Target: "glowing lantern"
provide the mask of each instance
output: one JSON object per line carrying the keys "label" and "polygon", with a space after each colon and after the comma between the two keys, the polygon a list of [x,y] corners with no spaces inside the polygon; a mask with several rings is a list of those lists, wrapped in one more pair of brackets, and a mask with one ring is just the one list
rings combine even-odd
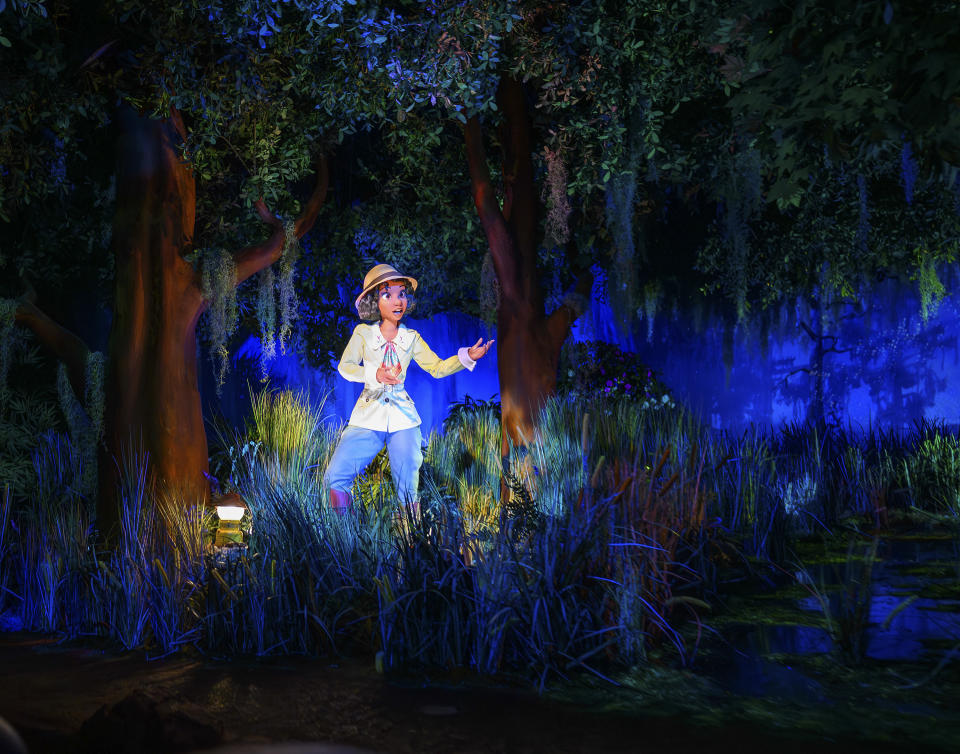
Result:
{"label": "glowing lantern", "polygon": [[221,498],[216,506],[217,515],[219,520],[215,542],[215,546],[227,546],[233,544],[243,544],[243,532],[241,528],[241,522],[247,510],[242,499],[239,495],[232,493]]}

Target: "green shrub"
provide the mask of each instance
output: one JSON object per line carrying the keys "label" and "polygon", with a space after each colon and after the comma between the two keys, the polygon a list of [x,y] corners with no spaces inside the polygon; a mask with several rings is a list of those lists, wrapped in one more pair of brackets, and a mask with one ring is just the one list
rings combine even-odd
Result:
{"label": "green shrub", "polygon": [[558,394],[575,397],[621,397],[637,402],[646,408],[673,408],[674,401],[667,388],[660,380],[652,369],[643,363],[635,353],[623,351],[613,344],[600,341],[573,342],[568,340],[561,352],[557,389]]}

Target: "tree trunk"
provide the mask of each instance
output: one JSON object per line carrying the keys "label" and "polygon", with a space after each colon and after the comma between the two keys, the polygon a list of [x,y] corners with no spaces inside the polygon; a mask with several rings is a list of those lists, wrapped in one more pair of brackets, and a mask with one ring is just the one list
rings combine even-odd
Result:
{"label": "tree trunk", "polygon": [[184,505],[204,504],[209,497],[207,445],[198,387],[196,325],[204,305],[195,270],[183,255],[192,247],[196,201],[195,183],[189,164],[182,159],[178,150],[184,130],[178,115],[160,122],[125,109],[120,116],[121,134],[118,146],[117,203],[113,234],[115,265],[115,296],[106,372],[105,442],[101,458],[101,499],[98,511],[99,528],[106,533],[115,522],[118,468],[145,453],[153,480],[161,491],[179,496]]}
{"label": "tree trunk", "polygon": [[[164,121],[139,116],[127,108],[118,115],[121,131],[118,145],[117,204],[113,235],[115,263],[115,295],[105,381],[104,439],[99,450],[100,489],[97,510],[98,530],[109,538],[117,525],[117,485],[126,463],[145,458],[156,493],[169,495],[182,506],[205,504],[209,499],[208,451],[197,378],[197,322],[205,307],[198,274],[184,257],[192,249],[197,192],[190,164],[179,153],[185,129],[177,112]],[[17,322],[29,327],[67,366],[75,393],[84,396],[86,346],[76,337],[44,315],[27,296],[18,308]],[[259,201],[256,212],[273,229],[268,240],[235,253],[238,283],[281,258],[285,237],[282,223]],[[311,228],[326,197],[328,174],[326,161],[321,159],[317,185],[294,226],[299,238]]]}
{"label": "tree trunk", "polygon": [[816,311],[816,317],[811,317],[811,322],[816,323],[816,328],[802,321],[798,325],[804,330],[812,342],[813,346],[813,351],[806,371],[812,383],[812,396],[808,403],[806,414],[807,421],[818,427],[825,426],[825,360],[827,352],[826,341],[829,336],[824,333],[824,314],[821,308],[822,304],[815,302],[811,311]]}
{"label": "tree trunk", "polygon": [[[537,415],[547,398],[555,392],[560,350],[581,310],[573,303],[564,303],[547,317],[536,266],[540,207],[534,182],[531,146],[531,126],[522,84],[514,78],[503,78],[498,89],[498,105],[504,116],[501,138],[505,195],[502,210],[495,195],[487,166],[481,126],[476,116],[465,125],[465,142],[475,204],[488,241],[500,288],[497,331],[498,369],[502,414],[502,455],[506,457],[510,442],[520,446],[533,439]],[[593,277],[586,271],[577,283],[577,292],[583,300],[589,292]]]}

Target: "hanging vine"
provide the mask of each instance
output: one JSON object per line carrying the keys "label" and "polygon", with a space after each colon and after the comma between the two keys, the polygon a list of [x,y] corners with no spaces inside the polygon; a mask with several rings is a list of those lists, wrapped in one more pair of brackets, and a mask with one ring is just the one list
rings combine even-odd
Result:
{"label": "hanging vine", "polygon": [[298,303],[294,285],[294,278],[295,266],[300,253],[300,246],[293,220],[289,220],[284,223],[285,240],[280,262],[280,268],[278,293],[280,312],[280,324],[278,336],[278,341],[281,354],[286,353],[286,345],[289,340],[292,330],[292,321],[298,317]]}
{"label": "hanging vine", "polygon": [[210,343],[210,356],[215,366],[216,376],[216,389],[219,397],[229,367],[229,351],[226,345],[230,336],[235,332],[238,322],[238,313],[236,287],[237,283],[236,267],[232,254],[221,250],[204,256],[202,276],[202,290],[204,298],[208,302],[207,321],[207,330]]}
{"label": "hanging vine", "polygon": [[276,307],[274,291],[275,283],[275,277],[272,267],[268,266],[258,274],[258,291],[256,307],[257,320],[260,326],[261,351],[260,356],[261,381],[266,382],[269,375],[269,362],[276,357],[276,343],[275,339],[276,321]]}
{"label": "hanging vine", "polygon": [[914,252],[917,262],[917,269],[913,277],[917,280],[920,297],[921,311],[921,318],[924,324],[928,323],[930,317],[935,315],[942,300],[946,295],[946,289],[937,272],[933,254],[926,250],[917,247]]}
{"label": "hanging vine", "polygon": [[658,280],[652,280],[644,286],[643,293],[643,313],[647,321],[647,342],[650,343],[652,339],[655,318],[657,313],[662,295],[662,288]]}
{"label": "hanging vine", "polygon": [[[631,122],[629,144],[623,145],[618,161],[623,166],[621,170],[612,174],[605,187],[605,208],[606,222],[613,244],[613,259],[607,281],[607,299],[615,314],[615,324],[622,333],[629,332],[636,316],[642,315],[638,301],[640,291],[638,264],[645,257],[645,244],[643,236],[643,226],[635,224],[638,183],[642,158],[643,141],[641,137],[649,123],[643,106],[639,106],[632,115]],[[654,163],[649,159],[648,168],[655,171]]]}
{"label": "hanging vine", "polygon": [[90,351],[87,356],[85,393],[84,398],[84,406],[92,424],[94,440],[99,441],[103,436],[105,403],[104,384],[104,356],[102,352],[96,351]]}
{"label": "hanging vine", "polygon": [[495,324],[497,320],[497,314],[500,302],[500,288],[491,253],[487,251],[481,268],[479,292],[479,302],[483,320],[489,325]]}
{"label": "hanging vine", "polygon": [[715,276],[716,282],[712,287],[724,290],[734,301],[738,322],[744,322],[749,308],[748,297],[751,286],[756,285],[756,269],[750,263],[754,257],[752,245],[753,229],[764,205],[762,191],[761,161],[758,152],[748,144],[737,149],[726,164],[717,202],[716,226],[719,232],[707,242],[698,262],[698,268],[709,276]]}
{"label": "hanging vine", "polygon": [[547,207],[547,215],[545,221],[545,236],[544,243],[545,247],[564,246],[570,239],[569,218],[571,207],[568,195],[568,179],[567,170],[562,158],[560,146],[555,151],[545,146],[544,156],[547,172],[542,191],[541,196]]}
{"label": "hanging vine", "polygon": [[913,155],[911,144],[908,140],[904,139],[901,150],[900,161],[900,172],[901,184],[903,188],[905,201],[910,206],[913,202],[915,185],[918,173],[917,163]]}
{"label": "hanging vine", "polygon": [[[258,274],[258,290],[256,304],[256,314],[260,329],[261,348],[259,361],[262,381],[267,382],[269,375],[269,363],[276,358],[278,344],[280,353],[284,354],[292,332],[292,322],[297,318],[299,305],[295,290],[294,279],[295,267],[301,251],[294,220],[286,220],[284,224],[285,239],[279,262],[279,276],[275,274],[272,265],[265,268]],[[279,329],[277,325],[278,307],[280,318]]]}
{"label": "hanging vine", "polygon": [[725,318],[721,335],[721,343],[722,361],[724,369],[724,385],[725,389],[729,388],[731,375],[734,362],[734,354],[736,323],[727,318]]}
{"label": "hanging vine", "polygon": [[611,273],[608,277],[608,297],[611,306],[617,315],[616,319],[619,329],[629,328],[636,306],[637,275],[635,262],[636,252],[634,237],[633,211],[637,182],[636,172],[631,171],[613,176],[607,184],[605,206],[607,225],[613,241],[614,252]]}

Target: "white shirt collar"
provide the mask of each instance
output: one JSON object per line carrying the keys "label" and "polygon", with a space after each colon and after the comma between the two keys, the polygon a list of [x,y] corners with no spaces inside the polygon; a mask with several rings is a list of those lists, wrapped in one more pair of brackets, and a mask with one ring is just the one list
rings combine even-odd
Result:
{"label": "white shirt collar", "polygon": [[[375,322],[370,325],[371,344],[374,349],[379,349],[385,346],[388,341],[384,337],[380,331],[379,322]],[[411,339],[411,335],[409,330],[405,325],[401,323],[398,328],[398,332],[393,341],[396,346],[404,349],[408,349]]]}

